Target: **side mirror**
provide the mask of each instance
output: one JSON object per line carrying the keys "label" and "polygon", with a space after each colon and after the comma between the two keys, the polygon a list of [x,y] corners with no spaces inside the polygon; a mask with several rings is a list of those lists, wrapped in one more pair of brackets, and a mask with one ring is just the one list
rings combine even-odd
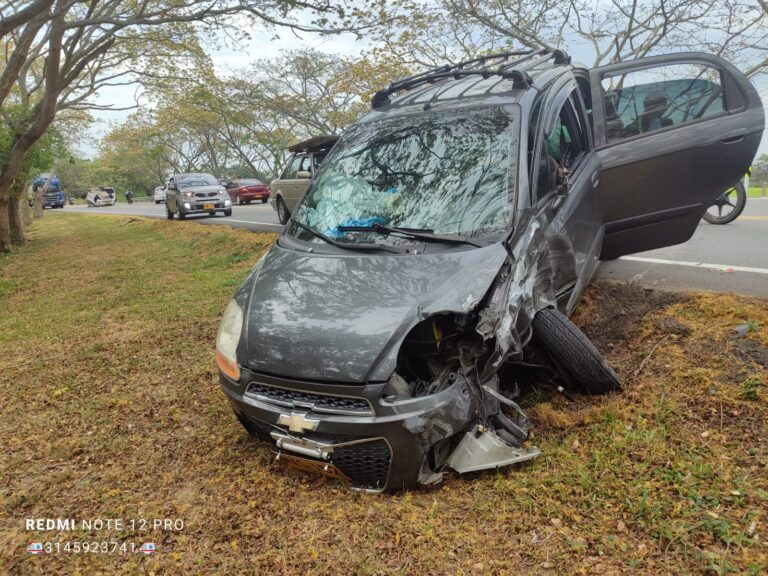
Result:
{"label": "side mirror", "polygon": [[296,174],[296,178],[299,179],[309,179],[312,177],[311,176],[310,172],[306,171],[298,171]]}

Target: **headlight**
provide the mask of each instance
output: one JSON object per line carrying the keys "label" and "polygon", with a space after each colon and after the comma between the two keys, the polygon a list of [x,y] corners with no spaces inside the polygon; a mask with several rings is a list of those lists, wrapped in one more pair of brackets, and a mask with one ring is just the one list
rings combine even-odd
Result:
{"label": "headlight", "polygon": [[224,189],[223,187],[219,189],[219,194],[222,195],[226,193],[225,187]]}
{"label": "headlight", "polygon": [[239,368],[236,356],[236,349],[240,338],[243,322],[243,313],[241,309],[234,299],[229,302],[222,318],[217,337],[216,346],[216,359],[219,369],[226,375],[234,380],[239,380]]}
{"label": "headlight", "polygon": [[187,191],[182,193],[184,194],[182,195],[189,197],[191,197],[195,194],[191,191]]}

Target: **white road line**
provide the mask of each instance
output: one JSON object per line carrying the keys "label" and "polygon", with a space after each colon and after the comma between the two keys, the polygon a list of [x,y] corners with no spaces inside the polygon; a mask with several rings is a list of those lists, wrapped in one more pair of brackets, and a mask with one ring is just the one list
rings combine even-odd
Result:
{"label": "white road line", "polygon": [[683,266],[715,270],[725,272],[744,272],[762,274],[768,274],[768,269],[742,266],[735,266],[727,265],[685,261],[669,260],[632,256],[624,256],[619,259],[644,263]]}

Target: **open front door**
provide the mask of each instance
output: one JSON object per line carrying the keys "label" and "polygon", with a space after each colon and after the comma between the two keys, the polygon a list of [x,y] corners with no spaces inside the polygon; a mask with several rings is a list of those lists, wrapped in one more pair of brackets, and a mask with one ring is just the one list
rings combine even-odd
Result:
{"label": "open front door", "polygon": [[735,67],[718,57],[694,52],[646,58],[590,70],[596,151],[601,165],[597,193],[605,224],[605,234],[600,257],[605,259],[685,242],[692,236],[706,208],[723,192],[743,177],[754,157],[764,128],[763,106],[754,87]]}

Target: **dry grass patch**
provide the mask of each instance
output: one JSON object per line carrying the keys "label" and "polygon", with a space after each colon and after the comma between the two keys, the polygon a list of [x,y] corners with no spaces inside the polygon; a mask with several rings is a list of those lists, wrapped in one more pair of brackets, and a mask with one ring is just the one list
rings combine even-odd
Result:
{"label": "dry grass patch", "polygon": [[[727,295],[672,295],[609,283],[591,287],[575,318],[624,378],[624,393],[602,398],[549,396],[533,403],[533,431],[543,457],[523,466],[465,476],[449,475],[441,488],[375,496],[352,493],[332,482],[288,472],[274,464],[270,446],[245,437],[218,388],[212,350],[219,316],[231,294],[274,237],[188,223],[48,213],[34,228],[34,241],[18,253],[0,260],[0,380],[5,392],[0,399],[0,507],[0,572],[15,574],[385,574],[727,574],[761,574],[768,570],[768,425],[768,370],[764,362],[768,339],[768,308],[763,301]],[[25,533],[24,518],[101,518],[182,518],[185,530],[111,533]],[[24,547],[34,540],[90,540],[155,541],[159,551],[153,556],[64,554],[28,557]],[[741,338],[733,330],[741,323],[749,326]]]}

